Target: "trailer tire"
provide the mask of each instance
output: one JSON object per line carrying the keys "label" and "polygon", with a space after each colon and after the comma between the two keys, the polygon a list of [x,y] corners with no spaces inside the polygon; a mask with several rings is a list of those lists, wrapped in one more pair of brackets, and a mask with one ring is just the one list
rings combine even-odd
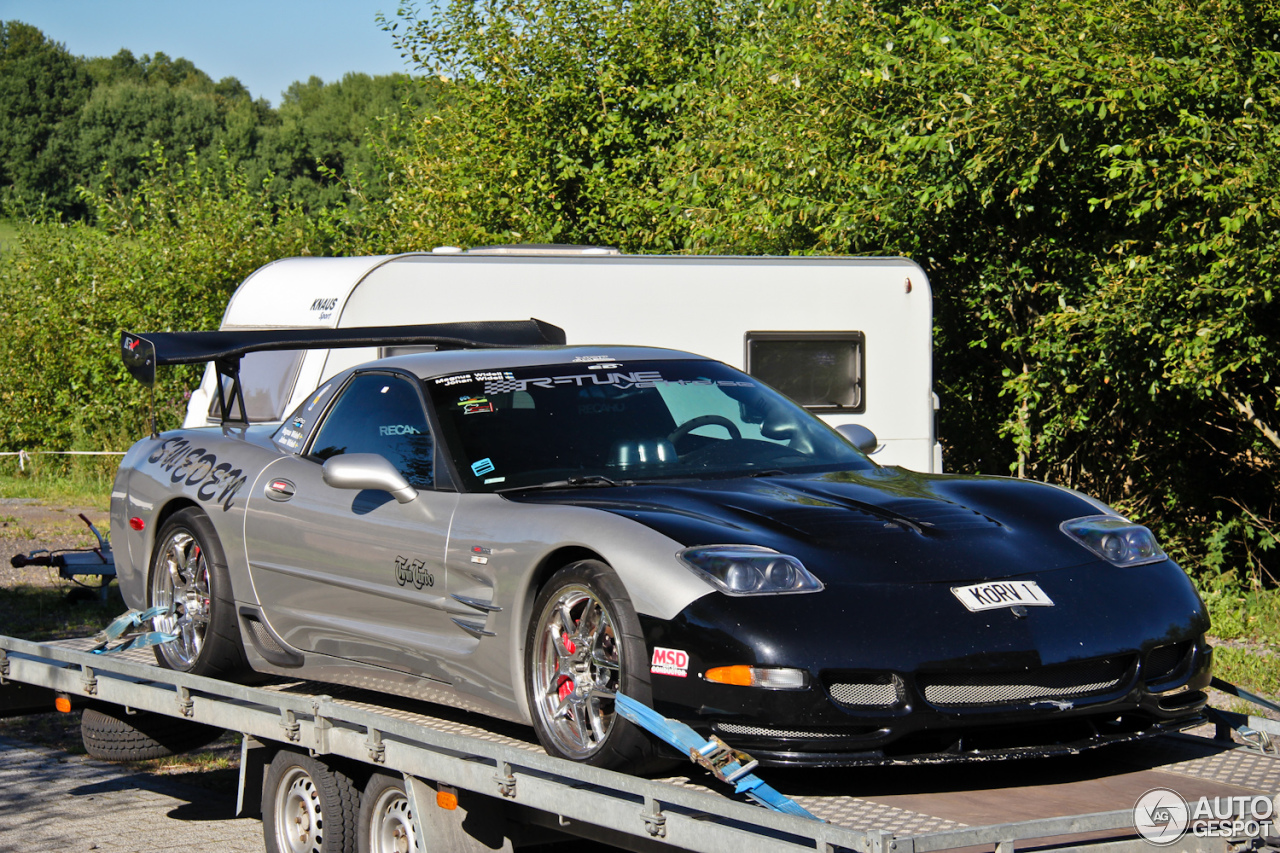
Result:
{"label": "trailer tire", "polygon": [[[558,570],[541,590],[534,605],[525,644],[525,679],[528,701],[538,739],[549,754],[595,766],[639,774],[650,773],[671,764],[658,753],[659,743],[642,730],[612,711],[611,693],[617,690],[646,705],[653,704],[645,640],[625,586],[609,566],[597,560],[582,560]],[[588,638],[584,633],[590,625],[599,625]],[[564,612],[574,621],[572,626],[565,625]],[[571,627],[573,636],[565,643],[565,634]]]}
{"label": "trailer tire", "polygon": [[149,604],[154,605],[172,601],[174,613],[153,619],[154,630],[179,635],[176,641],[155,645],[155,655],[160,666],[173,670],[233,680],[250,670],[239,632],[225,555],[212,523],[200,508],[189,507],[176,513],[165,522],[158,533],[149,574]]}
{"label": "trailer tire", "polygon": [[359,807],[359,787],[352,778],[340,769],[304,754],[285,749],[276,754],[267,771],[262,794],[263,831],[266,853],[356,853],[357,823]]}
{"label": "trailer tire", "polygon": [[123,707],[94,702],[85,707],[81,716],[81,738],[86,751],[93,758],[110,761],[139,761],[165,757],[186,752],[208,744],[220,736],[224,729],[183,719],[145,711],[127,714]]}
{"label": "trailer tire", "polygon": [[377,772],[370,777],[362,794],[358,825],[358,848],[361,853],[393,853],[398,850],[419,853],[424,849],[418,837],[403,777]]}

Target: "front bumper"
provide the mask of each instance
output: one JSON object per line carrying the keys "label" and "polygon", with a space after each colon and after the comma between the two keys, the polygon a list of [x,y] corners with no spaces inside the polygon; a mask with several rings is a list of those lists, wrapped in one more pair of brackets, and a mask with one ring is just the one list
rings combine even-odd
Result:
{"label": "front bumper", "polygon": [[[945,585],[931,590],[896,587],[865,591],[857,620],[845,615],[830,590],[811,595],[756,598],[703,597],[672,621],[641,619],[650,650],[675,650],[688,656],[684,674],[672,669],[670,653],[660,652],[651,671],[655,709],[707,735],[715,734],[767,765],[839,766],[1006,758],[1063,753],[1180,730],[1201,722],[1211,673],[1211,650],[1202,637],[1209,624],[1205,610],[1179,568],[1169,564],[1183,584],[1167,584],[1155,595],[1149,585],[1141,610],[1088,621],[1072,618],[1069,595],[1059,605],[1017,618],[1006,610],[941,618],[954,599]],[[807,685],[799,689],[764,689],[709,682],[704,675],[708,668],[738,664],[791,667],[807,672]],[[916,618],[902,619],[906,601]]]}

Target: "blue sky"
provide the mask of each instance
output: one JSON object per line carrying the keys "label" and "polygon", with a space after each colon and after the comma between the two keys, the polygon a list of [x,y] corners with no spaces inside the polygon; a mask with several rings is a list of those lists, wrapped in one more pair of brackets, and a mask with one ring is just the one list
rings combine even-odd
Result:
{"label": "blue sky", "polygon": [[315,75],[330,83],[349,71],[382,74],[408,70],[388,34],[382,31],[374,18],[380,10],[393,19],[398,0],[190,0],[0,0],[0,20],[18,20],[38,27],[48,38],[61,43],[72,53],[83,56],[109,56],[126,47],[137,56],[161,51],[172,57],[185,57],[216,80],[233,75],[246,85],[254,97],[264,97],[277,107],[288,84]]}

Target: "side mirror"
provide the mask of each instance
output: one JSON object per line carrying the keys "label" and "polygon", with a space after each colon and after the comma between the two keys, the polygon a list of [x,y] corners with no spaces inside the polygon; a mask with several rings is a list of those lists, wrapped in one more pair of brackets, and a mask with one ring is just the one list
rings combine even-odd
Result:
{"label": "side mirror", "polygon": [[322,478],[327,485],[338,489],[375,490],[388,492],[401,504],[414,501],[418,493],[395,467],[383,456],[370,453],[337,454],[329,459],[322,465]]}
{"label": "side mirror", "polygon": [[874,433],[866,427],[859,424],[844,424],[836,427],[836,431],[840,434],[856,448],[866,454],[872,454],[878,447],[878,441]]}

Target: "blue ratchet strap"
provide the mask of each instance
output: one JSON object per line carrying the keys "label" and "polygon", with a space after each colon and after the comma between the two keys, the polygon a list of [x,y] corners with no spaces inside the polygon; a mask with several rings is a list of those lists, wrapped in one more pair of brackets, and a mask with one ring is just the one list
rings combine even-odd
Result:
{"label": "blue ratchet strap", "polygon": [[[156,606],[143,611],[131,610],[113,620],[106,628],[96,634],[94,638],[96,645],[90,651],[94,654],[118,653],[177,640],[177,635],[160,632],[140,632],[136,631],[142,624],[160,616],[167,615],[169,611],[168,607]],[[124,643],[113,648],[107,648],[110,644],[122,638],[126,639]]]}
{"label": "blue ratchet strap", "polygon": [[759,764],[747,755],[730,747],[718,738],[705,739],[684,723],[664,717],[648,707],[622,693],[616,693],[615,698],[615,711],[628,720],[663,740],[712,773],[720,780],[733,785],[737,794],[744,794],[759,805],[780,812],[821,822],[822,820],[773,788],[751,772]]}

